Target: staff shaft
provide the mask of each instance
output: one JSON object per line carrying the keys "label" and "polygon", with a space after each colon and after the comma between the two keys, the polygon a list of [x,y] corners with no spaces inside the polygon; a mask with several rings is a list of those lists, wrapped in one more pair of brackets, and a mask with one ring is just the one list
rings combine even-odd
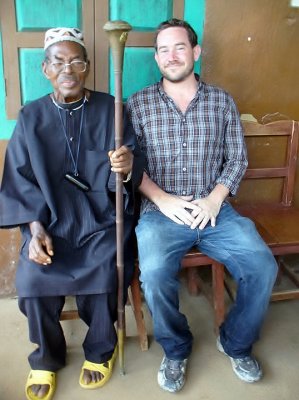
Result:
{"label": "staff shaft", "polygon": [[[123,119],[122,86],[122,74],[124,53],[124,49],[128,31],[131,30],[131,26],[127,23],[123,21],[109,21],[104,25],[104,29],[108,35],[111,49],[114,69],[115,89],[115,145],[116,149],[120,148],[123,143]],[[118,280],[118,335],[119,357],[120,373],[124,376],[124,348],[125,326],[124,286],[124,234],[123,211],[123,175],[117,172],[116,177],[116,235],[117,255],[116,259]]]}

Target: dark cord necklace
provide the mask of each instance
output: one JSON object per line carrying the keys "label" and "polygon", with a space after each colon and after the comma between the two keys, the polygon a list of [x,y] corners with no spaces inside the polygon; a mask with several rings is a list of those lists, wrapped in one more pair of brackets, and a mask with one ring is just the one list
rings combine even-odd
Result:
{"label": "dark cord necklace", "polygon": [[82,106],[81,112],[80,125],[78,141],[77,149],[75,154],[73,154],[67,134],[66,130],[61,113],[62,108],[54,101],[52,102],[56,105],[58,112],[62,128],[66,141],[68,150],[73,166],[73,173],[69,172],[65,174],[65,179],[76,186],[78,188],[84,191],[90,191],[90,185],[85,181],[79,177],[78,166],[78,161],[80,149],[82,131],[83,131],[84,114],[85,108],[86,96],[83,101],[82,105],[72,110],[79,110]]}

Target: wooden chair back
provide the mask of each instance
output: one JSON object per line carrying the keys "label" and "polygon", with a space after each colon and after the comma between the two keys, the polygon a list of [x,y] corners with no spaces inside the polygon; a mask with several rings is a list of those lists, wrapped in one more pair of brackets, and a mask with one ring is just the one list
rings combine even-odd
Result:
{"label": "wooden chair back", "polygon": [[[271,138],[275,140],[285,137],[286,139],[285,160],[284,165],[275,167],[271,166],[257,168],[253,168],[250,164],[250,154],[249,157],[249,166],[243,179],[283,178],[283,187],[281,193],[280,203],[285,206],[291,206],[294,198],[294,192],[296,171],[298,152],[298,142],[299,132],[298,123],[294,121],[278,121],[263,125],[252,122],[242,122],[245,130],[245,137],[248,142],[255,140],[254,151],[257,151],[258,146],[256,142],[258,139],[265,138],[268,140]],[[269,145],[269,141],[264,143],[264,146]]]}
{"label": "wooden chair back", "polygon": [[239,193],[232,203],[241,214],[250,218],[254,221],[261,235],[276,257],[281,271],[285,273],[295,285],[295,289],[280,290],[278,284],[272,295],[272,300],[281,300],[299,298],[299,275],[294,268],[286,263],[284,257],[290,254],[299,254],[299,208],[294,204],[295,186],[298,156],[299,136],[299,122],[286,120],[273,122],[263,125],[253,122],[244,122],[245,136],[248,145],[249,165],[241,184]]}

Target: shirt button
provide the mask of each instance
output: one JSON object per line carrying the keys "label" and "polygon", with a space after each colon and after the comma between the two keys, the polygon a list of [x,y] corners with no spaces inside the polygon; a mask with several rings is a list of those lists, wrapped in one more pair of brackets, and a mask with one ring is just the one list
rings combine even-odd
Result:
{"label": "shirt button", "polygon": [[185,167],[182,169],[185,173],[187,169]]}
{"label": "shirt button", "polygon": [[70,141],[73,141],[74,138],[72,137],[70,137]]}
{"label": "shirt button", "polygon": [[183,144],[183,147],[186,147],[187,145],[185,141]]}
{"label": "shirt button", "polygon": [[186,195],[186,191],[183,191],[182,194],[185,195]]}

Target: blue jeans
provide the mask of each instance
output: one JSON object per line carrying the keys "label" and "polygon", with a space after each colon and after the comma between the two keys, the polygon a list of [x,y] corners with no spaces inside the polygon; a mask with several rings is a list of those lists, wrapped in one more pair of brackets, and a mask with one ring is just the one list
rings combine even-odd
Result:
{"label": "blue jeans", "polygon": [[154,211],[143,214],[140,219],[136,228],[140,269],[141,273],[140,278],[146,301],[152,316],[155,340],[162,346],[167,357],[171,359],[180,360],[187,358],[191,354],[192,344],[192,337],[186,317],[179,310],[179,283],[178,274],[182,257],[192,247],[196,247],[202,252],[225,265],[238,285],[236,300],[220,329],[220,338],[225,351],[232,357],[239,358],[251,354],[252,345],[258,338],[260,329],[266,313],[270,297],[277,273],[277,264],[271,252],[258,233],[253,222],[249,219],[241,216],[235,211],[229,203],[223,203],[214,228],[209,223],[202,231],[197,228],[193,230],[188,226],[175,223],[159,211]]}

